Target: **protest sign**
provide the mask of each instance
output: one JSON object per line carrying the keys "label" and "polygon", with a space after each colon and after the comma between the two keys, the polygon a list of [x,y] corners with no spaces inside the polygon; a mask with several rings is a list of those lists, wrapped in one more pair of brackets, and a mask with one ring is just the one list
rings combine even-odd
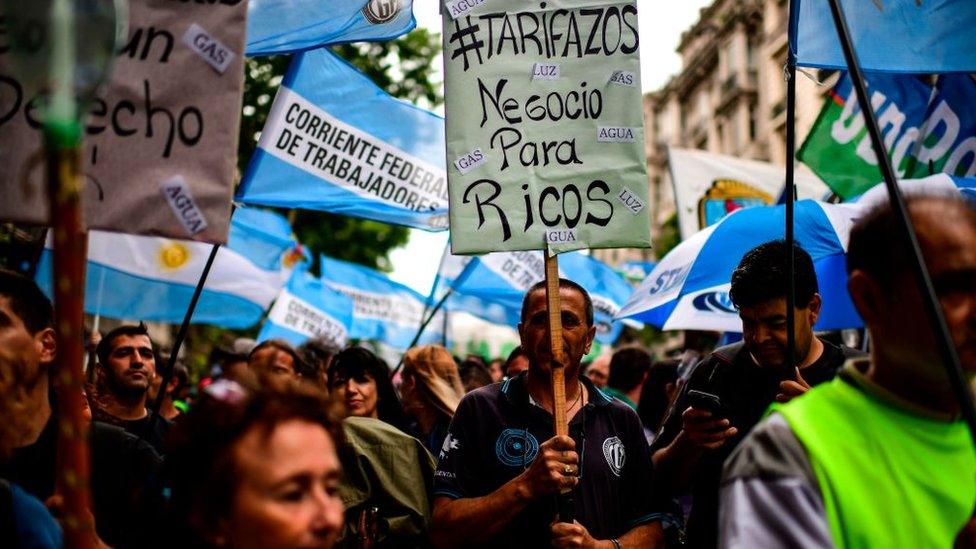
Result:
{"label": "protest sign", "polygon": [[412,12],[412,0],[249,0],[246,55],[255,56],[302,51],[324,45],[361,41],[382,41],[395,38],[412,30],[416,25]]}
{"label": "protest sign", "polygon": [[[217,242],[226,242],[235,172],[243,80],[243,57],[246,1],[195,2],[130,2],[128,36],[116,56],[113,75],[107,89],[90,107],[84,128],[85,148],[81,159],[86,181],[83,196],[87,228]],[[48,223],[48,202],[45,189],[39,102],[26,84],[10,72],[11,60],[4,25],[0,24],[0,165],[0,187],[5,198],[0,204],[0,219],[37,224]]]}
{"label": "protest sign", "polygon": [[[679,229],[683,240],[701,230],[716,223],[733,211],[743,208],[776,203],[785,185],[785,177],[782,167],[763,162],[710,153],[703,151],[669,147],[668,159],[677,210]],[[795,183],[799,198],[823,199],[828,192],[827,187],[804,166],[796,166]]]}
{"label": "protest sign", "polygon": [[392,97],[381,90],[364,75],[325,48],[301,53],[295,57],[281,85],[238,193],[238,199],[245,203],[320,210],[430,230],[445,230],[447,226],[448,191],[444,165],[444,120],[438,116]]}
{"label": "protest sign", "polygon": [[645,206],[648,202],[638,51],[639,43],[636,2],[606,0],[528,3],[515,0],[447,1],[444,11],[444,48],[447,126],[447,154],[453,251],[460,254],[549,248],[558,252],[589,247],[650,246],[650,226]]}

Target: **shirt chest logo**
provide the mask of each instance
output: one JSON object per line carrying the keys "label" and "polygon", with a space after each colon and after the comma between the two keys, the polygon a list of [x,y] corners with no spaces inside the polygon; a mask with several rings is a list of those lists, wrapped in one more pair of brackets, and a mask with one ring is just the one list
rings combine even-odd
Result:
{"label": "shirt chest logo", "polygon": [[532,462],[538,453],[539,447],[538,441],[532,434],[525,430],[515,429],[505,429],[498,437],[495,445],[496,457],[503,465],[514,467],[526,466]]}
{"label": "shirt chest logo", "polygon": [[619,437],[613,436],[604,440],[602,447],[604,456],[612,472],[617,476],[620,477],[625,463],[626,455],[625,448]]}

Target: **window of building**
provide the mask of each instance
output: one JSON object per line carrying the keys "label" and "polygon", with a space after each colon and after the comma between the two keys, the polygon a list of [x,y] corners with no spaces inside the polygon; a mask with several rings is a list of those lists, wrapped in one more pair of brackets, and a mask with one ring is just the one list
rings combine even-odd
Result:
{"label": "window of building", "polygon": [[758,110],[755,103],[750,103],[748,108],[749,136],[750,141],[754,141],[756,139],[758,132],[758,120],[757,118],[758,114]]}

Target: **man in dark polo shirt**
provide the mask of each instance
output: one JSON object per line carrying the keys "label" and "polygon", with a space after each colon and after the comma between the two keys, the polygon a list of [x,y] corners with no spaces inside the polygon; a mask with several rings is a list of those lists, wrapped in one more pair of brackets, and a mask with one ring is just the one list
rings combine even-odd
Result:
{"label": "man in dark polo shirt", "polygon": [[[519,332],[523,348],[529,359],[529,369],[504,383],[487,386],[468,394],[460,403],[440,453],[440,462],[435,477],[433,520],[429,535],[436,546],[551,547],[653,547],[661,545],[660,506],[652,480],[650,454],[636,412],[596,389],[589,380],[580,376],[580,359],[588,352],[595,334],[591,301],[586,291],[574,282],[560,279],[560,290],[565,366],[567,413],[570,437],[555,437],[552,418],[551,361],[545,288],[543,283],[531,287],[524,298]],[[565,488],[571,489],[576,519],[575,523],[554,523],[557,495]]]}
{"label": "man in dark polo shirt", "polygon": [[[773,401],[785,402],[813,386],[832,379],[847,359],[862,354],[850,349],[836,346],[815,336],[813,332],[822,304],[812,259],[799,245],[795,249],[795,358],[787,361],[786,297],[789,290],[789,279],[786,269],[788,247],[783,240],[761,244],[746,254],[732,275],[730,295],[742,321],[743,341],[718,349],[699,363],[673,404],[652,447],[654,463],[659,478],[666,479],[673,494],[692,493],[692,505],[686,532],[689,547],[716,547],[717,541],[719,491],[723,462],[760,419]],[[718,396],[722,408],[716,414],[697,406],[689,393],[694,390]]]}

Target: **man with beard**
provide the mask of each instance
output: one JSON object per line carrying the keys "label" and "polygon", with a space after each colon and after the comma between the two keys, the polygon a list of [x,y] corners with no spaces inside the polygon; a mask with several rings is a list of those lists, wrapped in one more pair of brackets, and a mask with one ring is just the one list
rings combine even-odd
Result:
{"label": "man with beard", "polygon": [[795,357],[787,358],[787,295],[790,289],[787,268],[788,247],[783,240],[763,243],[747,253],[732,274],[730,295],[742,321],[743,341],[717,349],[697,366],[678,396],[652,446],[654,464],[660,478],[667,480],[674,495],[691,492],[693,500],[687,527],[688,544],[692,547],[714,547],[717,543],[719,489],[723,462],[742,439],[760,420],[768,407],[775,401],[784,402],[806,391],[809,387],[832,379],[847,358],[856,355],[857,351],[837,346],[814,336],[813,327],[820,313],[822,303],[812,259],[800,246],[795,246],[795,286],[794,317]]}
{"label": "man with beard", "polygon": [[[569,423],[569,436],[554,436],[551,374],[554,361],[550,340],[545,283],[536,284],[525,294],[519,326],[520,340],[529,362],[528,370],[505,382],[488,385],[467,394],[459,404],[442,447],[435,479],[433,517],[430,533],[434,546],[547,547],[656,547],[661,545],[660,494],[652,483],[652,464],[640,422],[634,411],[595,388],[588,378],[581,376],[580,361],[588,351],[595,335],[592,303],[586,291],[576,283],[561,278],[559,284],[565,369],[566,417]],[[576,521],[555,523],[556,498],[564,489],[572,494]]]}
{"label": "man with beard", "polygon": [[102,380],[97,397],[97,405],[94,411],[94,419],[117,425],[148,442],[159,452],[163,453],[163,442],[170,423],[162,417],[153,422],[151,413],[147,407],[149,389],[156,374],[155,353],[146,326],[141,323],[137,325],[122,325],[109,332],[99,343],[96,348]]}
{"label": "man with beard", "polygon": [[[56,492],[58,410],[52,405],[51,378],[57,355],[51,303],[33,281],[17,273],[0,269],[0,378],[11,387],[5,387],[3,397],[5,409],[0,419],[6,433],[2,435],[2,446],[10,447],[9,456],[0,461],[0,478],[18,486],[39,500],[46,501]],[[146,511],[152,480],[159,465],[160,458],[149,445],[117,427],[94,421],[90,427],[92,500],[96,532],[101,539],[112,547],[144,547],[153,534],[151,527],[152,515]],[[3,541],[0,535],[0,547],[17,546]]]}

